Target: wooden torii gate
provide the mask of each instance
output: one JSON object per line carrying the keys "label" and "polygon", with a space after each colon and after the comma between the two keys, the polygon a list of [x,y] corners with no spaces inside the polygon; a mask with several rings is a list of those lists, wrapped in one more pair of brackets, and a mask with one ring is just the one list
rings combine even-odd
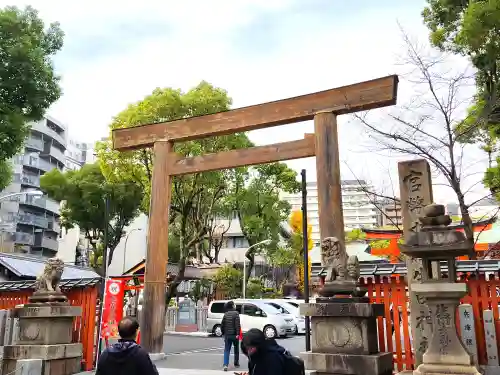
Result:
{"label": "wooden torii gate", "polygon": [[[143,319],[141,327],[141,344],[151,353],[163,353],[163,338],[165,315],[165,279],[168,254],[168,220],[171,195],[172,176],[316,156],[320,237],[336,236],[343,244],[344,238],[337,125],[337,116],[396,104],[398,77],[394,75],[351,85],[292,98],[232,110],[214,114],[128,128],[113,130],[113,149],[123,151],[153,147],[154,158],[145,277]],[[307,136],[302,140],[183,158],[173,152],[174,143],[289,124],[314,119],[315,136]]]}

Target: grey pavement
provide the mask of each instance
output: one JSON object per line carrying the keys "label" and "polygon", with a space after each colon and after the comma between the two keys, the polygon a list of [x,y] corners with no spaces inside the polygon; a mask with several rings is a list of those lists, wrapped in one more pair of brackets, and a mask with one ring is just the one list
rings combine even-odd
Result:
{"label": "grey pavement", "polygon": [[[248,371],[248,363],[246,357],[240,353],[240,369],[234,368],[234,355],[232,350],[230,361],[229,372],[222,372],[223,348],[223,342],[222,338],[210,337],[202,337],[182,336],[166,334],[164,338],[164,350],[167,355],[167,359],[154,362],[160,375],[166,374],[173,375],[214,375],[231,374],[235,371],[240,372]],[[305,336],[294,336],[284,339],[277,339],[278,343],[296,355],[305,350]],[[92,374],[92,372],[84,372],[83,374]]]}
{"label": "grey pavement", "polygon": [[[176,348],[175,351],[170,350],[166,350],[167,359],[155,362],[157,368],[186,369],[209,370],[221,370],[223,357],[223,339],[213,337],[205,338],[182,337],[185,341],[181,342],[177,342],[181,337],[166,335],[164,342],[167,349]],[[277,340],[279,344],[287,349],[292,353],[296,355],[305,350],[305,336],[295,336],[289,338]],[[248,368],[248,363],[246,357],[240,353],[240,369],[235,369],[233,365],[234,363],[234,355],[232,350],[230,361],[229,371],[246,371]],[[185,349],[179,351],[180,344]]]}
{"label": "grey pavement", "polygon": [[[223,374],[227,375],[228,373],[221,370],[208,370],[186,369],[182,369],[162,368],[158,368],[159,375],[223,375]],[[75,375],[93,375],[95,372],[83,372]]]}

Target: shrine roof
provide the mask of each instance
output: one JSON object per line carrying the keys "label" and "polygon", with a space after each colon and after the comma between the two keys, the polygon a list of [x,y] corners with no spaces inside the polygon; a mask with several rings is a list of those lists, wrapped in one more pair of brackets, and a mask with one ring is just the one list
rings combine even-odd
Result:
{"label": "shrine roof", "polygon": [[[19,278],[28,279],[34,279],[42,273],[44,269],[46,260],[45,258],[38,258],[31,256],[8,253],[0,253],[0,265],[11,272]],[[100,278],[100,275],[96,273],[93,269],[85,267],[80,267],[70,264],[65,264],[62,280],[83,279],[87,279]]]}
{"label": "shrine roof", "polygon": [[[374,234],[402,234],[403,231],[401,229],[397,229],[367,228],[360,228],[365,233]],[[486,226],[495,222],[496,222],[496,217],[477,221],[473,223],[473,227],[481,227]],[[463,229],[465,225],[461,224],[453,223],[448,228],[459,229]]]}
{"label": "shrine roof", "polygon": [[[405,263],[373,262],[360,262],[360,273],[361,277],[380,276],[403,275],[407,275],[407,268]],[[496,272],[500,271],[500,261],[495,259],[489,260],[461,260],[457,261],[457,272],[466,273],[477,273]],[[322,268],[321,264],[317,263],[313,263],[311,269],[311,276],[316,278],[319,274],[319,272]],[[447,267],[446,262],[441,262],[441,268],[442,272],[447,272]]]}
{"label": "shrine roof", "polygon": [[[94,286],[98,284],[102,280],[99,276],[98,278],[78,279],[62,280],[59,285],[62,290],[68,290],[78,288],[82,288]],[[0,282],[0,291],[5,291],[12,292],[16,291],[34,289],[35,287],[36,280],[23,280],[19,281],[6,281]]]}

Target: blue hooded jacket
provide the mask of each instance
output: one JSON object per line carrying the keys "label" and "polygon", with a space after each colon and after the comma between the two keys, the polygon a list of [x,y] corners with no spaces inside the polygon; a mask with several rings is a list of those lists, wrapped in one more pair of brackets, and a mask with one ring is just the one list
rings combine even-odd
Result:
{"label": "blue hooded jacket", "polygon": [[99,359],[96,371],[96,375],[113,375],[117,374],[124,375],[159,375],[156,367],[152,362],[147,352],[133,340],[121,340],[106,349],[101,355]]}

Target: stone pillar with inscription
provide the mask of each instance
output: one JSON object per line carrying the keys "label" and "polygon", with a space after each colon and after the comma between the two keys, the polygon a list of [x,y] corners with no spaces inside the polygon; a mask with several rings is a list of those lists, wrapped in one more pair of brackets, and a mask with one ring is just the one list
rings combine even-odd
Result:
{"label": "stone pillar with inscription", "polygon": [[[464,234],[449,227],[452,218],[445,214],[445,209],[443,205],[430,204],[423,209],[423,215],[419,219],[421,227],[419,232],[411,234],[405,244],[400,246],[402,252],[413,259],[420,259],[422,263],[422,278],[421,283],[412,284],[413,292],[425,301],[431,311],[433,322],[433,333],[423,357],[423,362],[413,371],[413,375],[438,375],[443,374],[480,375],[477,369],[473,364],[473,359],[458,336],[455,318],[460,299],[466,295],[468,291],[466,283],[456,283],[456,257],[468,254],[473,246],[472,241],[467,240]],[[441,270],[441,262],[447,262],[447,271],[446,276]]]}
{"label": "stone pillar with inscription", "polygon": [[[433,203],[432,185],[430,168],[429,163],[424,159],[399,162],[398,167],[404,240],[408,241],[409,237],[420,230],[420,226],[419,217],[421,216],[423,207]],[[415,355],[415,365],[417,366],[422,363],[423,354],[427,349],[429,340],[432,334],[432,321],[428,306],[424,303],[423,299],[418,297],[413,290],[412,285],[421,282],[421,276],[422,264],[420,259],[408,257],[406,260],[407,270],[407,283],[409,291],[410,312],[410,327],[412,336],[413,348]]]}
{"label": "stone pillar with inscription", "polygon": [[311,328],[312,332],[311,351],[300,353],[305,362],[306,369],[315,370],[317,374],[370,375],[391,375],[393,370],[393,353],[379,353],[376,317],[384,315],[384,304],[371,304],[369,298],[365,297],[366,291],[358,285],[359,273],[359,263],[356,256],[348,256],[340,241],[335,237],[327,237],[322,240],[321,249],[323,271],[326,272],[325,282],[319,292],[321,297],[316,298],[316,303],[300,304],[300,314],[311,317]]}
{"label": "stone pillar with inscription", "polygon": [[12,345],[4,346],[3,362],[2,366],[3,374],[8,374],[16,371],[16,363],[21,360],[38,359],[42,361],[42,375],[71,375],[81,371],[82,343],[73,343],[73,322],[75,317],[81,316],[81,307],[70,306],[65,295],[61,293],[58,284],[64,268],[64,264],[60,259],[54,258],[47,261],[43,274],[37,279],[36,290],[29,299],[29,303],[14,309],[15,315],[19,320],[19,335]]}

